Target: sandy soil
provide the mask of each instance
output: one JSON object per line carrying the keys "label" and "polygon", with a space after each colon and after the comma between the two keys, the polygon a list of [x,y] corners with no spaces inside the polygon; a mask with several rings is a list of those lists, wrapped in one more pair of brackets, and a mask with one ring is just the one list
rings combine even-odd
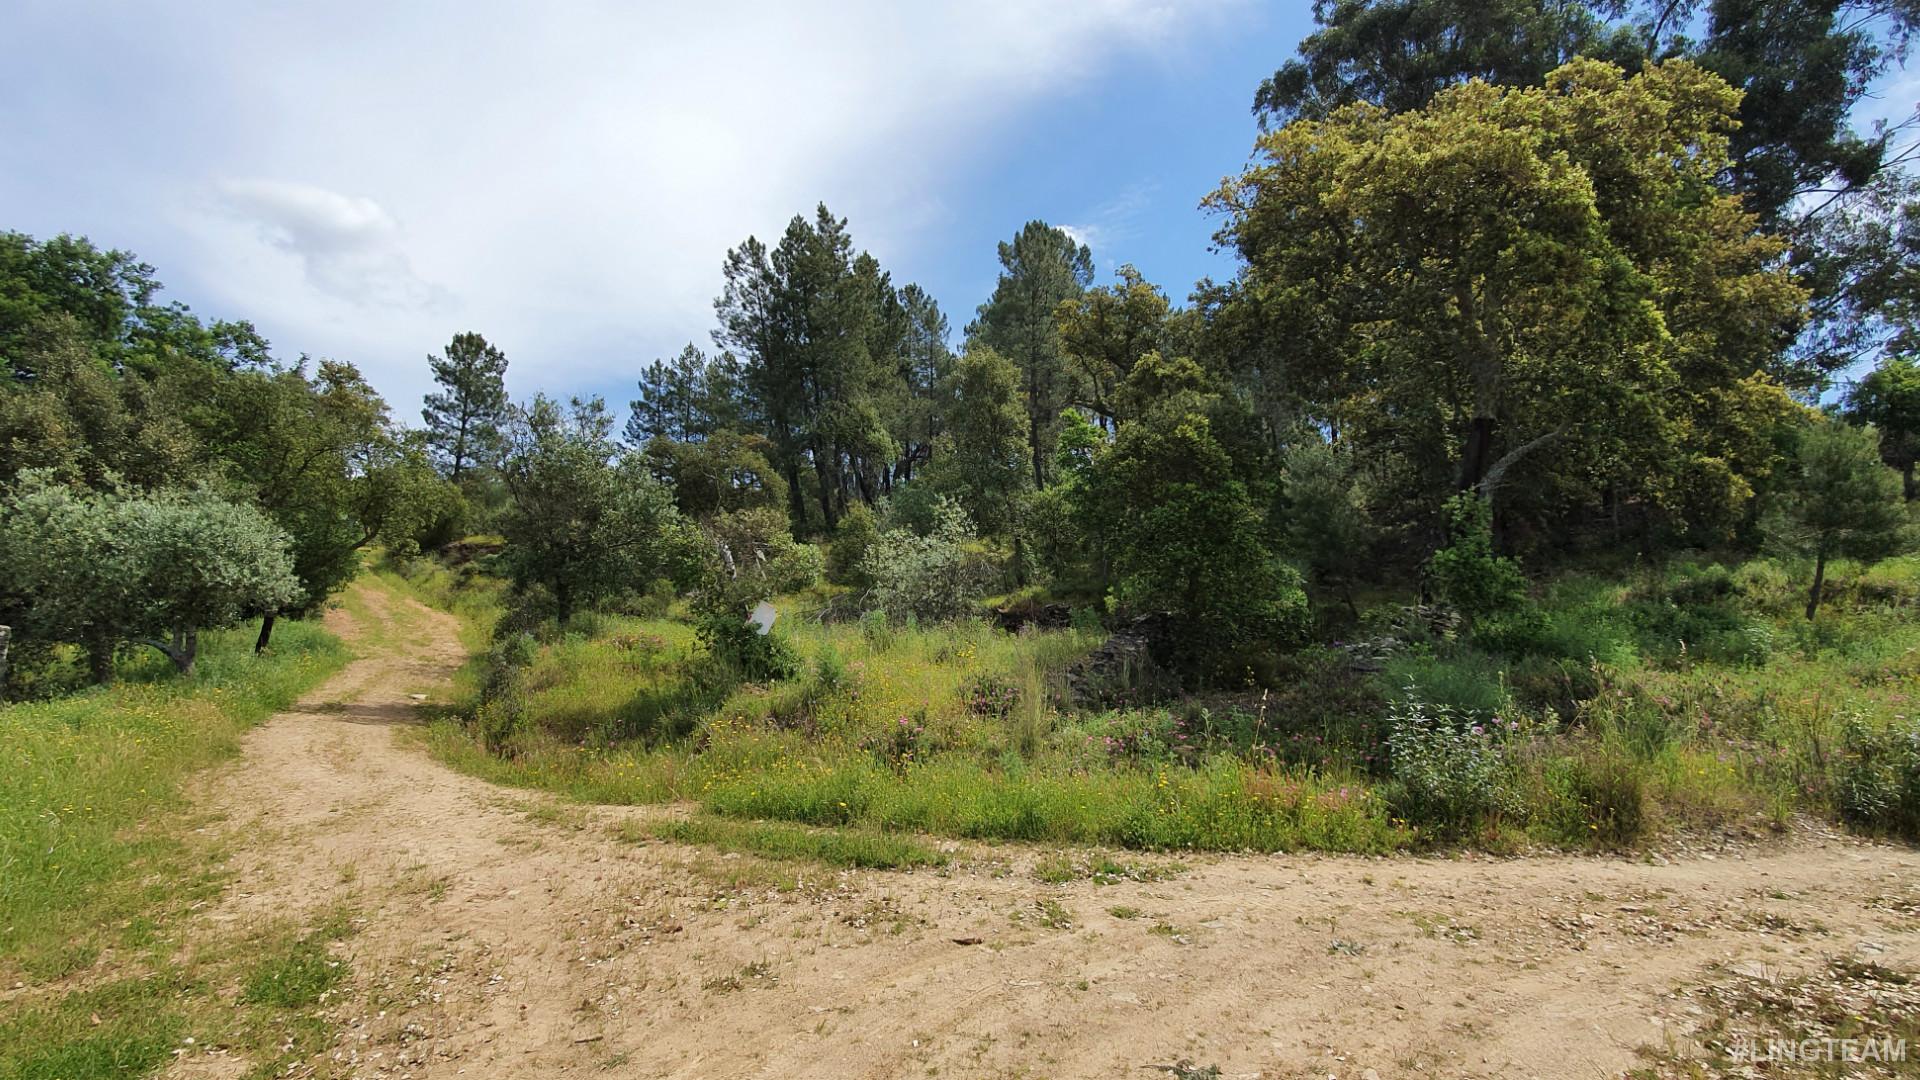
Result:
{"label": "sandy soil", "polygon": [[[1182,1060],[1229,1077],[1602,1077],[1639,1065],[1637,1047],[1683,1044],[1699,1012],[1675,988],[1728,970],[1763,979],[1814,969],[1832,956],[1863,955],[1889,967],[1920,968],[1920,852],[1859,842],[1810,825],[1785,838],[1644,858],[1187,857],[1185,870],[1160,881],[1045,885],[1031,871],[1040,851],[966,846],[943,872],[811,872],[796,890],[735,883],[756,861],[612,835],[622,817],[670,812],[570,807],[456,774],[426,757],[412,733],[414,694],[438,692],[461,656],[452,619],[363,583],[356,608],[407,628],[345,669],[304,704],[251,733],[241,762],[211,780],[205,799],[242,843],[229,893],[204,917],[222,924],[355,907],[360,930],[338,946],[354,972],[350,989],[328,1007],[341,1026],[337,1043],[294,1075],[377,1077],[1107,1077],[1169,1075]],[[370,628],[336,612],[338,631],[362,639]],[[184,1057],[182,1076],[214,1064]]]}

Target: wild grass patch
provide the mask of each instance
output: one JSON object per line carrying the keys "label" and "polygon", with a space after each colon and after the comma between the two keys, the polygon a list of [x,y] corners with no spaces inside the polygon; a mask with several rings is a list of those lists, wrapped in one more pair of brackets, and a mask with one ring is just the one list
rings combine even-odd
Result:
{"label": "wild grass patch", "polygon": [[738,852],[780,861],[809,861],[832,867],[868,869],[903,869],[946,866],[950,860],[947,855],[911,838],[874,831],[814,829],[786,824],[697,818],[653,823],[646,830],[654,837],[675,842],[708,846],[727,853]]}

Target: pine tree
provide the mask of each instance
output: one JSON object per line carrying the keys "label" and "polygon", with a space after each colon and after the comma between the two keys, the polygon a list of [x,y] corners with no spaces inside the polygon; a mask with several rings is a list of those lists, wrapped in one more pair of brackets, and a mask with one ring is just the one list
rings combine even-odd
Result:
{"label": "pine tree", "polygon": [[500,427],[507,414],[508,398],[503,379],[508,363],[506,356],[477,333],[468,332],[455,335],[441,356],[428,357],[435,380],[445,391],[427,395],[422,415],[429,432],[429,441],[449,479],[457,482],[472,469],[494,459],[501,443]]}
{"label": "pine tree", "polygon": [[979,307],[976,320],[967,329],[968,339],[988,346],[1012,361],[1019,370],[1027,412],[1028,444],[1035,488],[1045,487],[1060,412],[1072,398],[1070,376],[1054,314],[1062,302],[1079,298],[1093,279],[1091,252],[1065,231],[1036,220],[1028,223],[1012,240],[998,245],[1002,269],[992,299]]}

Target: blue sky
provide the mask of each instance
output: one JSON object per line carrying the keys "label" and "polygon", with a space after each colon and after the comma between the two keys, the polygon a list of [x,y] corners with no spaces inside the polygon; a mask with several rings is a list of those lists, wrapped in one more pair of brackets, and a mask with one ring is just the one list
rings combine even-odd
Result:
{"label": "blue sky", "polygon": [[[322,355],[356,362],[410,421],[429,382],[424,358],[458,331],[480,330],[509,353],[512,392],[599,393],[623,409],[642,364],[708,338],[723,252],[750,234],[776,238],[787,219],[824,199],[900,282],[918,281],[940,299],[957,335],[995,280],[995,245],[1032,217],[1068,227],[1091,243],[1103,280],[1129,261],[1180,300],[1199,276],[1231,274],[1232,260],[1208,249],[1216,223],[1196,208],[1200,197],[1245,163],[1257,130],[1248,108],[1253,91],[1311,28],[1308,3],[1243,0],[972,0],[965,2],[710,0],[697,5],[571,0],[533,6],[498,0],[339,0],[325,5],[226,0],[142,6],[91,0],[12,0],[0,8],[0,38],[14,45],[0,75],[0,226],[45,236],[68,230],[137,253],[157,267],[172,296],[211,316],[253,319],[283,356]],[[1906,70],[1890,74],[1860,117],[1907,115],[1920,85]]]}
{"label": "blue sky", "polygon": [[691,339],[706,345],[724,249],[749,235],[776,236],[787,218],[823,199],[902,282],[916,280],[935,293],[958,333],[994,283],[996,243],[1033,217],[1070,227],[1092,244],[1102,277],[1129,261],[1181,298],[1198,276],[1230,274],[1231,261],[1208,250],[1214,223],[1196,208],[1201,196],[1246,161],[1256,130],[1248,109],[1253,90],[1308,30],[1307,5],[1220,0],[795,5],[761,0],[684,5],[458,3],[277,5],[221,0],[175,6],[15,0],[0,17],[0,37],[23,45],[0,72],[3,226],[43,236],[67,230],[136,252],[157,267],[170,295],[205,315],[253,319],[284,357],[306,353],[355,361],[408,419],[427,383],[424,358],[459,330],[480,330],[508,351],[512,392],[600,393],[624,408],[638,367]]}

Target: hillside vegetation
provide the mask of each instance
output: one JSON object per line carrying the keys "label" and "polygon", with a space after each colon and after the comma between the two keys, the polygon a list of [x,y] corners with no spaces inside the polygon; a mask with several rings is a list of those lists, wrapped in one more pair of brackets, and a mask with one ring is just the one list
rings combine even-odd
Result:
{"label": "hillside vegetation", "polygon": [[[1106,635],[1076,628],[1005,633],[980,616],[935,628],[891,627],[879,619],[835,619],[832,594],[782,597],[776,631],[795,655],[795,675],[779,681],[745,681],[701,645],[685,614],[586,616],[495,651],[469,671],[467,711],[432,729],[437,754],[487,778],[614,804],[691,800],[720,815],[937,832],[962,837],[1106,844],[1140,848],[1377,851],[1455,841],[1503,849],[1533,843],[1579,848],[1635,847],[1669,829],[1785,827],[1798,812],[1831,816],[1869,833],[1918,836],[1913,700],[1920,689],[1920,560],[1902,559],[1870,570],[1840,566],[1828,615],[1808,624],[1793,580],[1773,562],[1689,563],[1614,580],[1571,574],[1544,586],[1509,626],[1463,634],[1417,606],[1385,603],[1366,611],[1367,637],[1308,646],[1285,658],[1268,687],[1244,686],[1151,701],[1152,686],[1100,684],[1084,663]],[[465,585],[427,562],[408,571],[428,598],[460,598],[481,619],[491,578],[469,566]]]}

